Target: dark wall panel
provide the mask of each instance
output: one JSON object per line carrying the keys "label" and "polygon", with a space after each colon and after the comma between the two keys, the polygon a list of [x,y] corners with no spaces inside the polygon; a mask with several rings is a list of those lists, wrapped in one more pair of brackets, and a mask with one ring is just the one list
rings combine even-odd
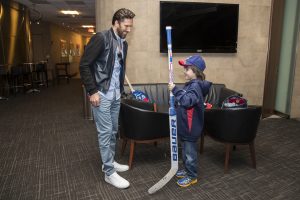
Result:
{"label": "dark wall panel", "polygon": [[28,9],[24,6],[20,4],[10,1],[5,0],[1,0],[0,3],[0,64],[6,64],[15,65],[21,63],[28,62],[32,62],[32,46],[30,30],[30,26],[29,13]]}

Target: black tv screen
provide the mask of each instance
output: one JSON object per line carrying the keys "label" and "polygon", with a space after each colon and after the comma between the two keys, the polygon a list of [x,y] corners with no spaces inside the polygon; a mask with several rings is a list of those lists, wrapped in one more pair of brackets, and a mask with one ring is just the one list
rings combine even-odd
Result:
{"label": "black tv screen", "polygon": [[239,11],[239,4],[233,4],[210,3],[190,2],[180,2],[160,1],[160,52],[167,52],[166,30],[165,29],[166,26],[172,26],[172,51],[180,53],[196,52],[211,53],[233,53],[237,52],[238,21]]}

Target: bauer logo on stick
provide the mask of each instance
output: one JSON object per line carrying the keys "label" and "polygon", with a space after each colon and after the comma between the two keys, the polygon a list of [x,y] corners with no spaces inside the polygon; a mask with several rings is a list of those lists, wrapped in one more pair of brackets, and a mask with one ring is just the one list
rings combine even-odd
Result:
{"label": "bauer logo on stick", "polygon": [[172,130],[172,153],[173,151],[172,157],[173,161],[177,161],[178,160],[178,156],[177,141],[177,129],[176,124],[177,126],[177,121],[175,120],[171,120]]}

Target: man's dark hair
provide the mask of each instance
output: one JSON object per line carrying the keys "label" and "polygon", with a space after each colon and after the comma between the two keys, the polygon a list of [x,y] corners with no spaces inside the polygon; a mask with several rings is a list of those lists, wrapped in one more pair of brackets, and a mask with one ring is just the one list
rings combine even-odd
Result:
{"label": "man's dark hair", "polygon": [[131,10],[124,8],[122,8],[118,10],[114,13],[112,20],[112,24],[113,26],[115,21],[121,22],[125,20],[123,19],[132,19],[136,16],[135,15]]}

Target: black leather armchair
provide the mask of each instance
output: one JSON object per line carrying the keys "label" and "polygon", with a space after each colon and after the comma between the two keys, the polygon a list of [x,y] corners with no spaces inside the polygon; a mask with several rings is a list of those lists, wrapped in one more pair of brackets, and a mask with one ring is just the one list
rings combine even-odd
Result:
{"label": "black leather armchair", "polygon": [[[225,167],[224,172],[226,173],[228,170],[228,165],[229,161],[230,153],[234,145],[246,144],[249,145],[253,167],[256,168],[255,150],[254,143],[261,115],[261,107],[257,106],[249,106],[248,108],[226,109],[216,109],[206,110],[205,115],[205,120],[204,133],[209,136],[218,141],[225,143]],[[200,149],[200,153],[204,152],[203,151],[204,141],[204,135],[202,135]]]}
{"label": "black leather armchair", "polygon": [[131,168],[134,154],[135,143],[149,143],[158,142],[170,137],[169,136],[169,118],[168,113],[160,113],[149,110],[141,109],[134,106],[130,105],[123,101],[122,100],[121,107],[120,116],[121,132],[121,136],[123,139],[121,154],[123,155],[128,139],[130,141],[130,145],[129,168]]}

